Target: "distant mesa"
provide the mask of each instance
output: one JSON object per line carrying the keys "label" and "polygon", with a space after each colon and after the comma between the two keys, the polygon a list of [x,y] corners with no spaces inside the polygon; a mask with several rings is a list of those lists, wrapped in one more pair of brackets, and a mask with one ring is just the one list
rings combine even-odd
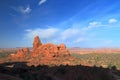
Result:
{"label": "distant mesa", "polygon": [[34,39],[32,51],[28,50],[30,49],[28,48],[19,49],[16,54],[11,54],[10,56],[14,58],[24,58],[26,54],[30,54],[32,58],[33,57],[36,57],[40,55],[44,56],[45,57],[52,57],[50,58],[54,57],[65,56],[70,56],[70,53],[67,49],[65,44],[61,44],[58,46],[55,44],[50,43],[42,44],[41,40],[40,40],[39,36],[35,36]]}

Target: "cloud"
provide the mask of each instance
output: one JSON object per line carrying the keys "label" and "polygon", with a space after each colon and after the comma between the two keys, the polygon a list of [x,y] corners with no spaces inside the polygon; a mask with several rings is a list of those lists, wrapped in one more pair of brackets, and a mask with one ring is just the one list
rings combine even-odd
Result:
{"label": "cloud", "polygon": [[61,35],[61,39],[65,39],[70,38],[78,34],[79,32],[79,30],[74,28],[69,28],[65,30],[59,35]]}
{"label": "cloud", "polygon": [[[101,23],[103,22],[93,21],[93,22],[89,22],[88,25],[89,26],[83,27],[78,27],[81,25],[77,24],[77,25],[75,24],[68,28],[67,29],[55,28],[50,27],[45,29],[38,28],[36,29],[28,29],[24,31],[26,31],[25,36],[25,37],[29,39],[33,39],[34,36],[38,35],[41,39],[41,40],[45,41],[43,40],[47,40],[48,43],[48,41],[50,42],[59,44],[60,43],[65,43],[67,45],[74,45],[74,44],[78,45],[78,43],[81,43],[85,41],[93,41],[91,40],[95,41],[94,39],[96,35],[93,35],[97,33],[94,33],[94,29],[96,29],[96,28],[100,30],[103,28],[104,30],[104,27],[107,28],[106,26],[109,26]],[[105,43],[109,43],[112,41],[108,41]]]}
{"label": "cloud", "polygon": [[87,27],[83,27],[82,30],[84,32],[91,31],[89,30],[99,29],[100,27],[101,30],[105,28],[109,27],[109,24],[103,24],[102,22],[92,21],[94,22],[89,22],[88,26]]}
{"label": "cloud", "polygon": [[25,30],[24,39],[26,39],[30,41],[32,41],[34,36],[38,35],[39,36],[42,41],[43,39],[43,43],[46,42],[44,43],[49,42],[51,42],[56,44],[65,43],[67,45],[73,45],[75,42],[75,44],[81,42],[85,40],[81,37],[81,30],[76,28],[68,28],[63,30],[63,29],[54,28],[50,28],[42,29],[38,28],[36,29],[27,29]]}
{"label": "cloud", "polygon": [[[32,38],[37,35],[41,37],[39,38],[46,39],[50,39],[51,37],[55,37],[55,36],[60,39],[61,40],[65,40],[71,38],[76,36],[74,35],[80,35],[80,30],[78,29],[73,28],[69,28],[64,30],[56,28],[52,28],[42,29],[39,28],[35,29],[26,29],[25,32],[26,32],[25,35],[26,38]],[[59,36],[60,37],[58,37],[58,36]]]}
{"label": "cloud", "polygon": [[58,29],[54,28],[43,29],[37,28],[39,29],[28,29],[24,31],[26,31],[25,36],[25,38],[32,38],[37,35],[41,37],[40,38],[44,39],[48,39],[54,37],[55,35],[58,31]]}
{"label": "cloud", "polygon": [[105,42],[106,44],[110,44],[114,41],[112,40],[106,40]]}
{"label": "cloud", "polygon": [[102,26],[103,28],[103,26],[107,26],[108,25],[104,25],[100,22],[92,21],[94,22],[89,22],[88,26],[87,27],[83,27],[79,30],[81,30],[81,34],[84,34],[88,31],[93,29],[98,28]]}
{"label": "cloud", "polygon": [[74,41],[75,43],[79,43],[85,41],[85,39],[81,37],[79,38]]}
{"label": "cloud", "polygon": [[118,20],[114,18],[110,18],[112,19],[109,19],[108,23],[112,24],[110,23],[116,23],[117,21]]}
{"label": "cloud", "polygon": [[100,22],[92,21],[94,22],[90,22],[88,28],[93,28],[97,27],[101,25],[101,22]]}
{"label": "cloud", "polygon": [[19,7],[19,11],[24,14],[27,14],[31,12],[31,10],[30,6],[26,6],[28,7]]}
{"label": "cloud", "polygon": [[40,5],[44,4],[47,0],[40,0],[39,2],[39,6]]}
{"label": "cloud", "polygon": [[17,12],[19,12],[23,14],[29,14],[32,10],[29,5],[25,7],[21,6],[16,8],[17,7],[10,7]]}

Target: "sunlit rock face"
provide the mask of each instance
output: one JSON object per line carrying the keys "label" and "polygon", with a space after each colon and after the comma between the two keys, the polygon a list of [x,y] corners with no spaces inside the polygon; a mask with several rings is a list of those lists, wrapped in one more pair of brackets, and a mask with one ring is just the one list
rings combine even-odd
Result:
{"label": "sunlit rock face", "polygon": [[51,58],[49,57],[53,58],[52,57],[67,56],[70,56],[70,54],[68,50],[67,49],[65,44],[61,44],[58,46],[54,44],[50,43],[42,44],[40,39],[39,36],[35,36],[34,38],[32,51],[30,53],[29,48],[27,48],[19,49],[16,54],[15,54],[10,55],[15,58],[22,57],[20,58],[24,58],[27,53],[28,55],[28,52],[31,56],[32,57],[36,57],[40,55],[44,56],[42,57],[46,57]]}
{"label": "sunlit rock face", "polygon": [[41,40],[40,42],[39,36],[35,36],[34,38],[33,47],[33,51],[35,51],[38,47],[42,45]]}
{"label": "sunlit rock face", "polygon": [[58,51],[58,47],[54,44],[48,43],[46,44],[40,45],[33,53],[32,52],[33,56],[41,55],[41,54],[45,56],[52,56],[57,55]]}
{"label": "sunlit rock face", "polygon": [[14,58],[24,58],[25,56],[25,55],[29,53],[29,49],[27,48],[22,48],[24,49],[19,49],[16,54],[11,54],[10,56]]}
{"label": "sunlit rock face", "polygon": [[63,55],[64,56],[70,56],[70,54],[68,50],[67,49],[65,44],[60,44],[59,49],[59,54]]}
{"label": "sunlit rock face", "polygon": [[47,56],[52,57],[65,55],[63,56],[70,56],[70,53],[69,52],[66,48],[65,44],[60,44],[60,46],[58,46],[54,44],[50,43],[42,44],[38,36],[37,35],[34,39],[33,45],[33,49],[32,56],[34,57],[42,54],[43,56]]}

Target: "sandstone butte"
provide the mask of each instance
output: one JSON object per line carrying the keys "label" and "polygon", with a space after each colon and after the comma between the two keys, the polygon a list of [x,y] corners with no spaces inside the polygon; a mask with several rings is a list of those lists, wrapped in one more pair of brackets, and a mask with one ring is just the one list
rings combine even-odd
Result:
{"label": "sandstone butte", "polygon": [[67,49],[65,44],[61,44],[58,46],[54,44],[50,43],[42,44],[40,39],[39,36],[35,36],[34,38],[33,47],[31,51],[30,52],[29,48],[27,48],[19,49],[16,54],[11,54],[10,56],[13,58],[24,58],[26,54],[30,54],[32,58],[33,57],[36,57],[40,55],[41,55],[48,58],[48,57],[52,57],[50,58],[54,57],[69,56],[70,56],[70,53]]}

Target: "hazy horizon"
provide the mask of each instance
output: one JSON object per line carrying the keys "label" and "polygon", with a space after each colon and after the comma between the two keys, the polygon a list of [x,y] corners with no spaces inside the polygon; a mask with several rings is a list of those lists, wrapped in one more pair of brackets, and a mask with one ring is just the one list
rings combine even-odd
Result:
{"label": "hazy horizon", "polygon": [[118,0],[57,0],[59,1],[53,0],[8,0],[0,0],[0,48],[5,48],[26,47],[32,47],[34,36],[38,35],[43,43],[47,43],[50,42],[56,44],[64,43],[68,47],[72,47],[91,48],[100,48],[104,47],[111,48],[120,48],[120,9],[119,11],[120,5],[119,7],[120,1]]}

